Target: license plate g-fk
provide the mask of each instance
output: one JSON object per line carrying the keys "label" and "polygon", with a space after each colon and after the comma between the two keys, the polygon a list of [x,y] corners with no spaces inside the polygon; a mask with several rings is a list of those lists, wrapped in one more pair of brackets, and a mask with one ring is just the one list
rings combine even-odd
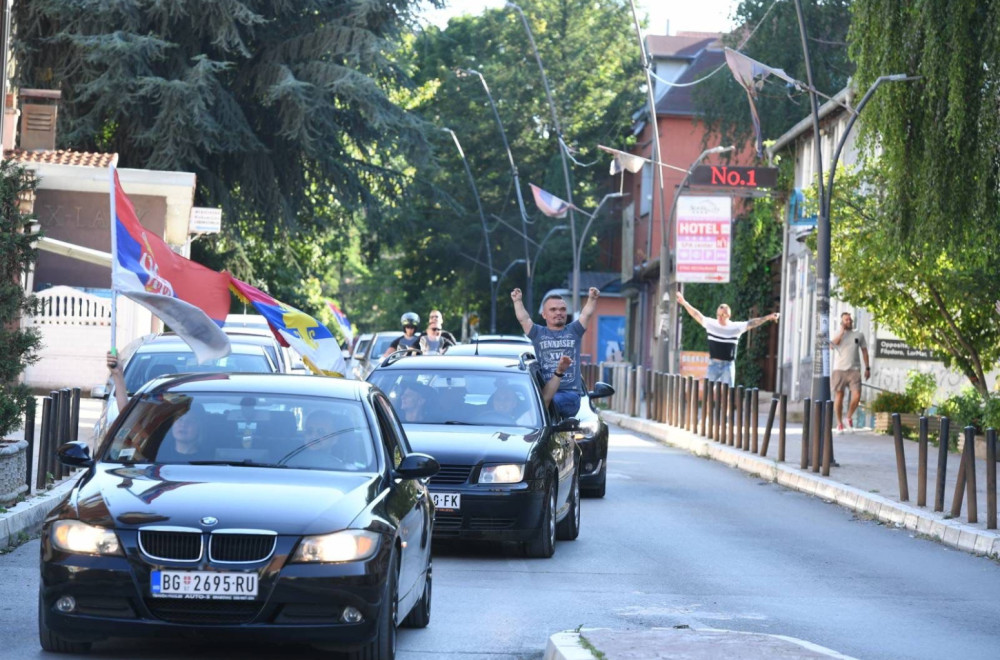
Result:
{"label": "license plate g-fk", "polygon": [[459,510],[461,503],[461,493],[432,492],[431,497],[436,509],[447,510]]}

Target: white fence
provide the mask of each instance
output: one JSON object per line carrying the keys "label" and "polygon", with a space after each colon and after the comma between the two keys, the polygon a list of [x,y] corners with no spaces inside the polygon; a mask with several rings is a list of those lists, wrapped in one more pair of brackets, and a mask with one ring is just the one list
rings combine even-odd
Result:
{"label": "white fence", "polygon": [[[82,292],[71,287],[57,286],[36,294],[39,303],[36,315],[22,318],[22,327],[33,327],[41,331],[42,343],[38,361],[26,369],[22,380],[30,387],[45,391],[67,387],[80,387],[86,397],[91,387],[104,382],[107,376],[105,355],[110,346],[111,300]],[[117,308],[116,346],[121,348],[134,339],[151,331],[153,318],[149,311],[120,295]]]}

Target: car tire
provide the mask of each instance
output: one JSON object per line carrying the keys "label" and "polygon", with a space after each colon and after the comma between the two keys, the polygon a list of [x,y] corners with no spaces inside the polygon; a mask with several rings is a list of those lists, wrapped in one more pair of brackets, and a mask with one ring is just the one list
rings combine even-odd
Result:
{"label": "car tire", "polygon": [[378,632],[375,638],[368,644],[354,651],[347,656],[351,660],[394,660],[396,648],[396,619],[398,607],[398,596],[397,589],[399,568],[397,559],[393,556],[390,561],[390,567],[386,582],[382,605],[379,611]]}
{"label": "car tire", "polygon": [[429,558],[422,595],[415,604],[401,625],[408,628],[424,628],[430,623],[432,590],[432,567],[433,561]]}
{"label": "car tire", "polygon": [[72,641],[63,638],[49,629],[44,620],[43,610],[44,606],[42,597],[39,591],[38,600],[38,626],[39,644],[44,651],[51,653],[76,654],[86,654],[90,652],[92,646],[91,642]]}
{"label": "car tire", "polygon": [[583,495],[590,498],[603,498],[606,493],[607,465],[606,460],[599,475],[599,482],[596,486],[592,486],[582,490]]}
{"label": "car tire", "polygon": [[574,540],[579,536],[581,517],[581,493],[579,485],[579,470],[574,473],[571,489],[569,508],[565,517],[558,523],[556,531],[557,540]]}
{"label": "car tire", "polygon": [[554,484],[550,482],[546,488],[542,514],[542,523],[533,539],[525,543],[524,550],[526,556],[536,558],[548,558],[553,556],[555,550],[556,530],[555,516],[556,502],[556,489]]}

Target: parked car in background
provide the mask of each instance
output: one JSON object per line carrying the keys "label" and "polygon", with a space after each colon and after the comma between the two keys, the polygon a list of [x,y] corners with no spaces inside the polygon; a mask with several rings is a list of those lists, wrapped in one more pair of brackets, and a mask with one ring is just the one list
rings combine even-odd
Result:
{"label": "parked car in background", "polygon": [[40,644],[45,651],[79,654],[107,637],[198,636],[333,645],[358,660],[393,658],[397,624],[419,628],[429,624],[432,589],[431,541],[433,510],[424,481],[438,470],[434,458],[412,452],[387,397],[368,383],[330,378],[305,378],[284,374],[195,374],[153,381],[139,390],[93,454],[84,442],[69,443],[58,450],[62,463],[86,469],[74,488],[47,519],[42,530],[38,622]]}
{"label": "parked car in background", "polygon": [[[581,405],[576,417],[579,421],[579,427],[573,432],[581,451],[580,486],[582,496],[604,498],[606,491],[608,448],[608,428],[593,400],[613,395],[615,390],[604,382],[598,382],[592,391],[581,391]],[[526,345],[521,342],[498,342],[460,344],[449,348],[447,354],[453,356],[459,355],[470,356],[520,358],[523,354],[534,358],[530,342]]]}
{"label": "parked car in background", "polygon": [[[278,366],[278,371],[282,373],[309,373],[301,357],[295,350],[288,346],[282,346],[275,337],[263,315],[253,314],[228,314],[222,329],[229,337],[240,336],[243,343],[259,343],[268,353],[271,358]],[[250,339],[257,336],[256,340]]]}
{"label": "parked car in background", "polygon": [[481,334],[471,338],[468,343],[472,344],[477,343],[493,343],[497,342],[504,343],[509,343],[513,342],[531,345],[531,340],[524,335],[512,334]]}
{"label": "parked car in background", "polygon": [[[580,531],[579,449],[573,438],[577,419],[562,419],[542,404],[539,368],[534,360],[461,356],[406,356],[401,353],[388,357],[367,379],[386,393],[398,413],[413,449],[436,456],[442,470],[428,484],[437,510],[434,531],[435,538],[518,543],[529,557],[550,557],[554,553],[556,539],[574,540]],[[414,397],[424,402],[417,408]]]}
{"label": "parked car in background", "polygon": [[[231,336],[231,354],[199,365],[192,349],[177,335],[170,333],[147,335],[135,340],[122,349],[118,354],[129,398],[149,381],[157,377],[181,373],[210,372],[278,373],[280,369],[255,337],[248,337],[246,342],[240,335]],[[97,446],[108,426],[119,414],[113,383],[109,377],[105,384],[95,387],[91,392],[91,397],[105,399],[105,405],[93,428],[92,435],[92,446]]]}
{"label": "parked car in background", "polygon": [[379,363],[384,353],[392,343],[396,339],[402,335],[403,331],[389,331],[385,332],[369,333],[360,335],[356,340],[354,349],[348,366],[349,378],[364,380]]}

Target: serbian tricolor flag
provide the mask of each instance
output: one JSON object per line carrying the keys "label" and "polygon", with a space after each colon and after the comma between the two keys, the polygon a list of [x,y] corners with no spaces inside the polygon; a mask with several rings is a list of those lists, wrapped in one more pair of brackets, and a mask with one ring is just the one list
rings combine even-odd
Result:
{"label": "serbian tricolor flag", "polygon": [[349,343],[353,338],[353,328],[351,323],[344,313],[334,301],[328,301],[328,304],[334,316],[336,322],[341,329],[345,340]]}
{"label": "serbian tricolor flag", "polygon": [[282,345],[293,347],[302,357],[304,362],[314,373],[331,376],[342,376],[347,373],[347,367],[338,342],[327,327],[308,314],[278,301],[256,288],[229,275],[230,289],[242,300],[253,305],[259,314],[265,317],[274,335]]}
{"label": "serbian tricolor flag", "polygon": [[558,218],[564,218],[569,208],[575,208],[572,204],[538,187],[533,184],[529,184],[532,190],[535,202],[539,209],[547,216]]}
{"label": "serbian tricolor flag", "polygon": [[227,276],[200,265],[174,252],[159,236],[143,227],[139,221],[133,205],[123,190],[116,169],[112,167],[111,196],[112,239],[112,293],[120,293],[147,308],[190,346],[200,363],[229,355],[230,341],[221,328],[231,307]]}

